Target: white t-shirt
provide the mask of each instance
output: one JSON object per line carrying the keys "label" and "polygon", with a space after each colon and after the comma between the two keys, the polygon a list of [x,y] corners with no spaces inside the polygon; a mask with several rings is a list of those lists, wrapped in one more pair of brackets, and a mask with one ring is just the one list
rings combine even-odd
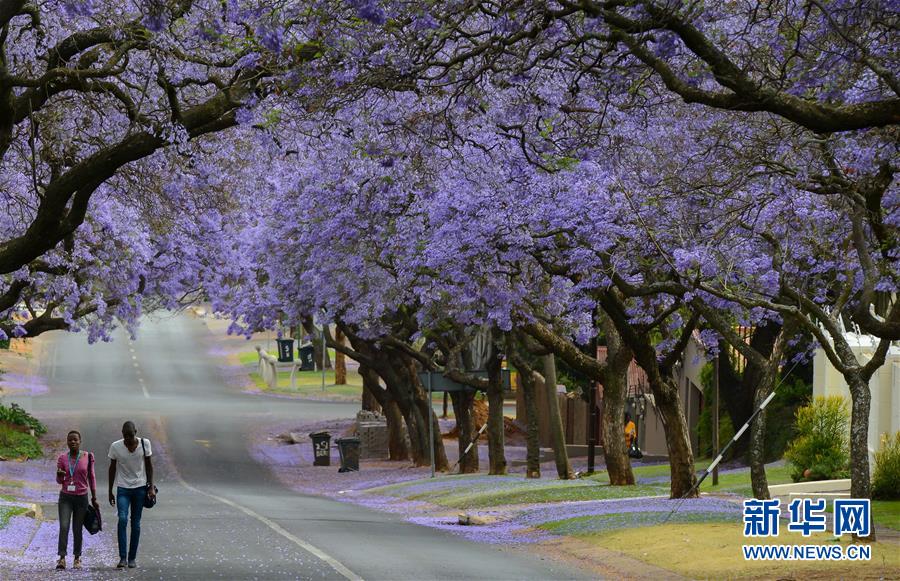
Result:
{"label": "white t-shirt", "polygon": [[[139,439],[134,451],[130,452],[124,442],[124,438],[111,443],[108,455],[109,459],[117,461],[116,469],[115,486],[126,488],[138,488],[147,484],[143,457],[145,449],[147,457],[153,455],[149,439]],[[140,441],[143,441],[143,448]]]}

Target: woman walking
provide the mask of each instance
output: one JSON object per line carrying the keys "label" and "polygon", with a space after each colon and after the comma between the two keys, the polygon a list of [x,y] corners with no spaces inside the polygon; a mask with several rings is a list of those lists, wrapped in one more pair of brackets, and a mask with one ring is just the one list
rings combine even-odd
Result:
{"label": "woman walking", "polygon": [[65,569],[69,528],[73,528],[73,569],[81,569],[82,565],[81,561],[83,525],[88,506],[88,490],[91,494],[91,503],[96,511],[100,511],[96,496],[96,482],[94,468],[94,458],[92,453],[83,453],[81,449],[81,433],[73,429],[67,436],[68,452],[58,456],[56,479],[61,486],[58,505],[59,525],[58,556],[57,569]]}

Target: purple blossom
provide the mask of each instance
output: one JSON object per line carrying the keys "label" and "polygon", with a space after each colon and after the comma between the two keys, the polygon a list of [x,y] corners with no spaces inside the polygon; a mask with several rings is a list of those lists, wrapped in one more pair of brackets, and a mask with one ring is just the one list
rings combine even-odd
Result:
{"label": "purple blossom", "polygon": [[350,3],[356,10],[358,17],[380,26],[385,24],[387,18],[384,11],[377,0],[350,0]]}

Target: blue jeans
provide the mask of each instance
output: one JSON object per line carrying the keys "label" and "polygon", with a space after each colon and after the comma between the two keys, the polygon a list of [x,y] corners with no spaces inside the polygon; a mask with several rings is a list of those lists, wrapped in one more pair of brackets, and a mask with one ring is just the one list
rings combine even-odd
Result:
{"label": "blue jeans", "polygon": [[[140,537],[141,518],[146,494],[146,486],[135,488],[129,488],[117,487],[116,501],[118,514],[118,545],[120,559],[126,559],[126,550],[128,561],[135,561]],[[127,544],[127,529],[129,510],[131,517],[131,532],[130,545]]]}

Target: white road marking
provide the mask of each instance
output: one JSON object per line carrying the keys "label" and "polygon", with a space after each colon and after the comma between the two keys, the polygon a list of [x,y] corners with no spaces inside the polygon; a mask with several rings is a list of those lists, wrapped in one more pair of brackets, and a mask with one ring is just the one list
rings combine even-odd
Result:
{"label": "white road marking", "polygon": [[227,505],[238,510],[262,523],[278,534],[325,562],[343,577],[351,581],[363,581],[362,577],[357,575],[337,560],[313,545],[297,537],[270,519],[257,513],[250,509],[228,499],[198,489],[185,482],[178,473],[177,478],[183,486],[192,491]]}

